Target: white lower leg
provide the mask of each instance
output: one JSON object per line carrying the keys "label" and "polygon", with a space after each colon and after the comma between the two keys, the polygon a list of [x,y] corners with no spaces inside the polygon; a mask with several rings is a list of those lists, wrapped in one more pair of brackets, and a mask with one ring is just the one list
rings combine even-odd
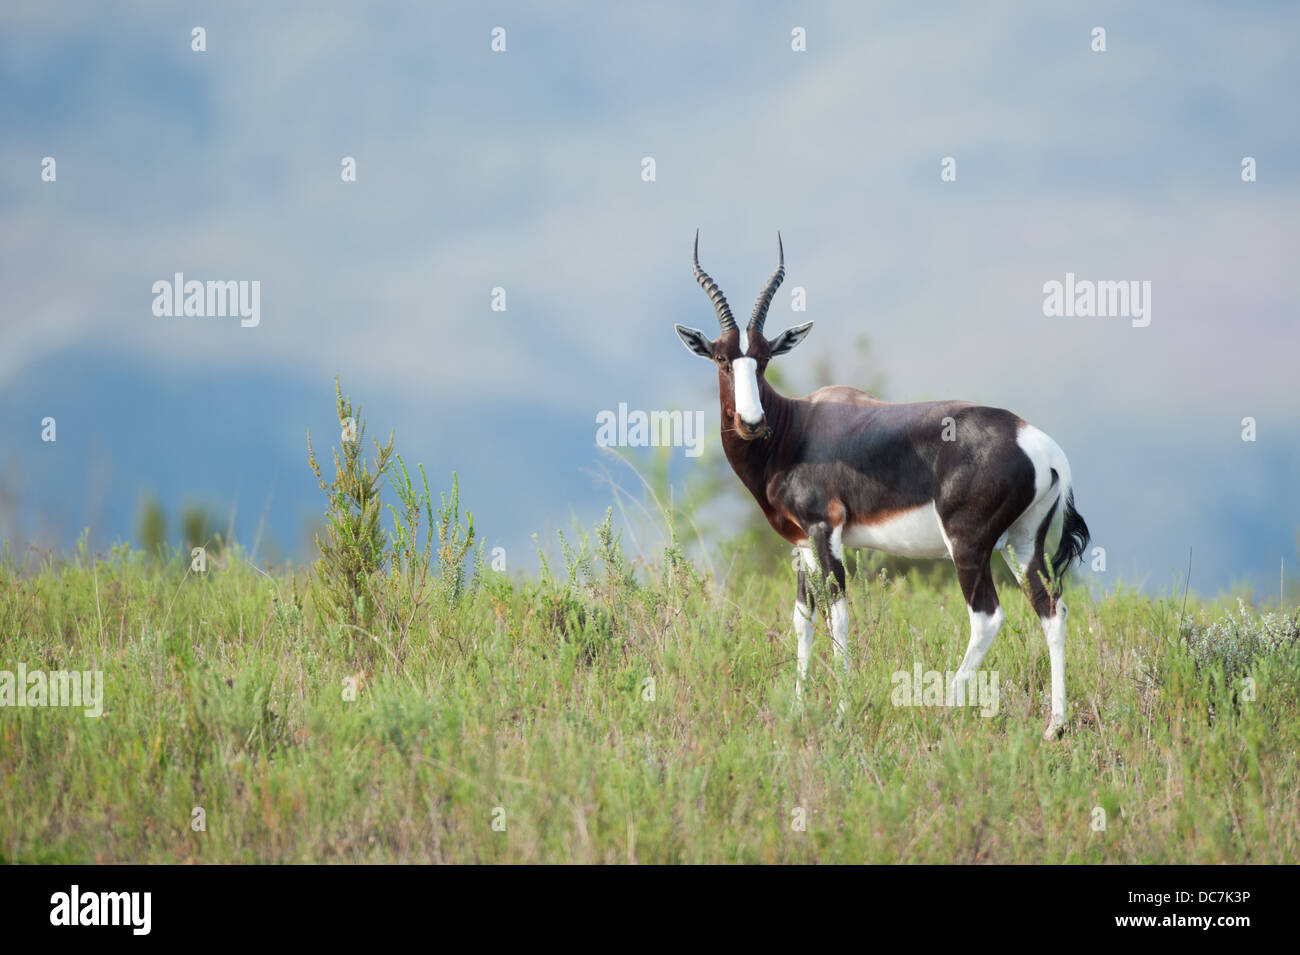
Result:
{"label": "white lower leg", "polygon": [[967,650],[954,678],[954,690],[963,694],[970,679],[981,664],[1005,620],[1005,614],[999,605],[992,613],[985,613],[968,608],[971,632]]}
{"label": "white lower leg", "polygon": [[[847,677],[849,672],[849,664],[847,646],[848,620],[848,611],[846,598],[841,596],[831,607],[831,619],[832,641],[835,656],[842,669],[844,676]],[[841,714],[845,713],[847,708],[842,696],[837,706]]]}
{"label": "white lower leg", "polygon": [[1067,711],[1065,689],[1065,664],[1064,655],[1066,606],[1058,600],[1054,616],[1043,619],[1042,623],[1048,647],[1051,677],[1051,719],[1048,730],[1048,736],[1066,725]]}
{"label": "white lower leg", "polygon": [[802,695],[802,684],[807,675],[814,631],[814,622],[815,612],[811,611],[804,603],[796,601],[793,620],[797,641],[797,668],[796,695],[800,699]]}
{"label": "white lower leg", "polygon": [[841,597],[831,606],[831,624],[833,649],[837,661],[847,675],[849,667],[847,637],[849,623],[847,603],[846,598]]}

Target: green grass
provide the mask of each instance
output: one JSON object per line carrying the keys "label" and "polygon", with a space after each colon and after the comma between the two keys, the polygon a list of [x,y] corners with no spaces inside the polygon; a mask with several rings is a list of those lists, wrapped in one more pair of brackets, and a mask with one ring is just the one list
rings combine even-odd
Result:
{"label": "green grass", "polygon": [[[815,862],[1294,863],[1300,855],[1300,659],[1291,640],[1250,663],[1256,699],[1244,700],[1239,674],[1181,640],[1177,606],[1126,591],[1096,599],[1072,589],[1066,653],[1071,727],[1060,743],[1039,739],[1047,718],[1048,664],[1042,632],[1019,593],[1002,589],[1008,620],[983,667],[1000,673],[1000,713],[987,719],[967,709],[895,707],[890,703],[894,671],[956,669],[967,640],[966,612],[956,589],[861,574],[850,583],[852,672],[841,689],[821,622],[803,707],[794,702],[793,575],[782,568],[720,588],[686,564],[630,582],[623,571],[579,573],[574,583],[485,574],[459,600],[439,595],[408,631],[368,633],[318,617],[309,598],[297,605],[288,572],[266,576],[229,549],[200,576],[123,552],[25,568],[0,563],[0,669],[103,669],[104,715],[92,720],[69,708],[0,709],[0,862]],[[207,831],[191,830],[192,808],[204,807]],[[355,701],[343,699],[348,676],[358,683]],[[1106,812],[1106,830],[1094,831],[1097,806]],[[807,830],[791,825],[802,808]]]}

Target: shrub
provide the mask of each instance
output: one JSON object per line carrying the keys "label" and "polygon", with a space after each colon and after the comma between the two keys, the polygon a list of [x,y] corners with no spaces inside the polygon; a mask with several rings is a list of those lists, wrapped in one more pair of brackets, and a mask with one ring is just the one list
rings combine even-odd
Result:
{"label": "shrub", "polygon": [[1200,622],[1189,617],[1184,622],[1180,644],[1191,654],[1198,671],[1220,665],[1227,680],[1246,673],[1253,663],[1263,657],[1278,654],[1300,645],[1300,610],[1291,616],[1275,613],[1253,614],[1239,597],[1237,615],[1229,614],[1220,620],[1206,624],[1203,610]]}
{"label": "shrub", "polygon": [[335,478],[331,483],[324,480],[308,433],[309,464],[328,500],[326,535],[315,537],[321,556],[315,563],[312,586],[318,605],[328,616],[348,625],[368,628],[375,615],[375,576],[387,559],[386,539],[380,523],[382,514],[380,496],[382,481],[394,445],[392,432],[386,447],[374,442],[376,455],[368,464],[363,458],[365,425],[359,411],[343,396],[336,376],[336,409],[341,431],[341,449],[334,449]]}

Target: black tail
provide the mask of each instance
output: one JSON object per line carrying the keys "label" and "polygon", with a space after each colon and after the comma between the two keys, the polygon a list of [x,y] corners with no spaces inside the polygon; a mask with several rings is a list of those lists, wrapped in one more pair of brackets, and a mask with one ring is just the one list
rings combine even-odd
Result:
{"label": "black tail", "polygon": [[1064,571],[1072,561],[1081,558],[1089,543],[1090,533],[1085,522],[1074,506],[1074,496],[1072,489],[1067,492],[1061,537],[1057,552],[1051,562],[1054,580],[1060,580]]}

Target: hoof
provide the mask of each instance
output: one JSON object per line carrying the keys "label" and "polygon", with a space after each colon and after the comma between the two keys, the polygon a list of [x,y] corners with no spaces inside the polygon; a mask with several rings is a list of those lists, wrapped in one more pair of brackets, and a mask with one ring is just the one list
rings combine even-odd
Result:
{"label": "hoof", "polygon": [[1064,735],[1066,727],[1066,723],[1053,718],[1049,723],[1043,735],[1043,739],[1049,741],[1061,739]]}

